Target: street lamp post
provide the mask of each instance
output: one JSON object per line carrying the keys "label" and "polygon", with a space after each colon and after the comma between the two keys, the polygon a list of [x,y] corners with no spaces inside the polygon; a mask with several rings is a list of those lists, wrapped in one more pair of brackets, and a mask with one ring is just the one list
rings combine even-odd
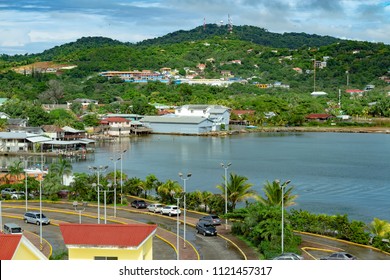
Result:
{"label": "street lamp post", "polygon": [[186,181],[193,175],[190,173],[188,173],[185,177],[180,171],[179,176],[183,181],[184,191],[183,209],[184,207],[183,218],[183,222],[184,232],[183,236],[184,240],[184,244],[183,247],[186,248]]}
{"label": "street lamp post", "polygon": [[98,166],[100,167],[93,166],[89,166],[89,169],[97,173],[97,184],[92,184],[92,185],[95,189],[97,186],[97,191],[98,209],[98,224],[100,224],[100,173],[106,171],[108,167],[109,166]]}
{"label": "street lamp post", "polygon": [[27,171],[27,167],[28,159],[32,157],[33,156],[30,156],[26,158],[24,157],[22,157],[20,158],[24,160],[25,181],[25,210],[27,213],[28,209],[28,188]]}
{"label": "street lamp post", "polygon": [[[230,162],[225,165],[224,163],[221,163],[222,168],[224,168],[225,172],[225,179],[224,177],[225,181],[225,215],[227,215],[228,210],[227,208],[228,204],[227,199],[227,194],[228,190],[227,185],[227,172],[228,168],[232,165],[231,164]],[[226,216],[225,218],[225,228],[227,231],[227,224],[228,226],[227,218]]]}
{"label": "street lamp post", "polygon": [[[284,252],[284,188],[292,181],[288,180],[281,184],[280,186],[282,194],[281,195],[281,207],[282,213],[281,230],[281,249],[282,255]],[[281,181],[277,180],[277,183],[280,184],[280,182]]]}
{"label": "street lamp post", "polygon": [[116,192],[117,183],[116,180],[117,173],[116,170],[116,165],[119,160],[121,160],[121,157],[117,158],[118,159],[111,158],[111,162],[112,160],[114,164],[114,185],[113,183],[114,187],[114,216],[115,218],[117,213],[116,204],[116,199],[117,201]]}
{"label": "street lamp post", "polygon": [[[176,231],[176,240],[177,256],[177,260],[180,260],[179,252],[180,248],[179,241],[179,232],[180,224],[179,215],[176,215],[176,220],[177,224]],[[179,205],[180,197],[178,196],[174,198],[177,200],[177,209],[179,209]],[[175,193],[172,189],[171,194],[173,197]]]}
{"label": "street lamp post", "polygon": [[42,185],[43,175],[43,171],[41,170],[42,177],[40,179],[40,184],[39,199],[40,215],[40,224],[39,222],[40,228],[40,248],[41,252],[43,250],[42,231],[42,199]]}
{"label": "street lamp post", "polygon": [[80,209],[77,208],[79,204],[77,201],[74,201],[73,204],[74,210],[79,213],[79,224],[81,224],[81,213],[85,211],[85,207],[87,206],[87,203],[85,202],[82,203],[83,207],[84,208]]}
{"label": "street lamp post", "polygon": [[[107,188],[111,188],[112,185],[110,184],[108,184],[106,188],[105,187],[103,191],[104,195],[104,224],[107,224],[107,201],[106,196],[107,198],[107,192],[112,192],[112,190],[107,190]],[[115,192],[115,187],[113,191]]]}
{"label": "street lamp post", "polygon": [[120,196],[121,206],[123,203],[123,179],[122,175],[123,171],[122,172],[123,168],[122,164],[123,162],[123,158],[124,152],[125,154],[127,150],[126,149],[121,152],[120,153],[120,161],[121,159],[120,165],[121,171],[120,176],[120,180],[121,192]]}

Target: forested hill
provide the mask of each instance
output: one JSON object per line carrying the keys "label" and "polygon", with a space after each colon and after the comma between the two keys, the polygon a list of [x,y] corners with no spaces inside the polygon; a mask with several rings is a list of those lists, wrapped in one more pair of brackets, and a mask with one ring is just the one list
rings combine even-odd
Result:
{"label": "forested hill", "polygon": [[230,39],[234,39],[251,42],[259,45],[277,48],[288,48],[293,49],[305,46],[312,47],[317,47],[329,45],[343,40],[328,36],[311,35],[304,33],[282,33],[284,34],[270,32],[266,29],[253,26],[243,25],[245,26],[233,26],[231,34],[229,31],[227,25],[208,24],[188,31],[184,31],[182,30],[171,33],[164,36],[139,42],[137,45],[159,45],[193,41],[209,39],[215,36],[225,36]]}
{"label": "forested hill", "polygon": [[65,44],[46,50],[40,54],[38,54],[41,60],[48,61],[52,60],[60,54],[63,56],[70,55],[74,57],[78,54],[89,50],[93,50],[99,48],[109,47],[122,46],[131,45],[128,43],[124,43],[119,41],[104,37],[82,37],[76,41]]}

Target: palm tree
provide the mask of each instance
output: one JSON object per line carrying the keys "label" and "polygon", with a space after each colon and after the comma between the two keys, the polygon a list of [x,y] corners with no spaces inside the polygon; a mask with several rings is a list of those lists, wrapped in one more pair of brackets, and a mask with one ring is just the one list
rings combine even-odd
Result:
{"label": "palm tree", "polygon": [[157,190],[163,202],[174,203],[174,198],[175,194],[177,195],[183,192],[181,185],[176,181],[168,180],[164,183],[165,184],[160,185]]}
{"label": "palm tree", "polygon": [[[265,194],[265,197],[257,196],[256,199],[263,204],[269,206],[277,206],[281,205],[282,201],[282,190],[283,192],[284,190],[283,201],[285,207],[291,206],[296,204],[294,201],[297,197],[297,195],[293,195],[291,194],[294,188],[293,186],[290,187],[286,189],[286,186],[281,185],[280,181],[278,180],[274,180],[271,184],[268,180],[265,184],[263,190]],[[282,189],[283,186],[283,190]]]}
{"label": "palm tree", "polygon": [[374,218],[374,219],[369,226],[369,228],[372,234],[376,235],[374,236],[382,237],[386,236],[387,233],[390,233],[390,223],[384,220],[381,220],[377,218]]}
{"label": "palm tree", "polygon": [[203,191],[202,194],[202,201],[204,205],[206,213],[207,212],[211,209],[210,208],[211,201],[214,195],[212,192],[208,191]]}
{"label": "palm tree", "polygon": [[9,173],[10,177],[7,179],[11,180],[14,177],[16,177],[16,182],[19,182],[20,178],[20,173],[21,175],[24,171],[24,169],[22,165],[22,161],[14,161],[12,165],[9,168]]}
{"label": "palm tree", "polygon": [[145,195],[145,199],[147,196],[147,192],[157,188],[160,184],[160,183],[157,178],[154,174],[149,174],[146,178],[144,182],[145,186],[144,185]]}
{"label": "palm tree", "polygon": [[[254,185],[252,184],[247,182],[248,179],[246,177],[237,175],[233,173],[230,173],[230,179],[228,183],[227,184],[227,199],[230,203],[231,205],[231,209],[234,210],[236,206],[237,203],[242,201],[248,198],[254,197],[255,195],[255,191],[250,188]],[[226,189],[224,184],[220,185],[215,186],[220,190],[221,190],[224,196],[225,196],[225,189]]]}
{"label": "palm tree", "polygon": [[62,186],[63,184],[63,175],[71,175],[72,173],[72,164],[67,160],[60,157],[58,162],[56,163],[51,164],[50,169],[50,171],[57,174],[57,175],[60,179]]}

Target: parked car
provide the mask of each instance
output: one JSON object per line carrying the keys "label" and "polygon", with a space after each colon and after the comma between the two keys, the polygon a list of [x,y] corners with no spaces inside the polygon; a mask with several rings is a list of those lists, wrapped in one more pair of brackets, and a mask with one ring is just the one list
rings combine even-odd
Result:
{"label": "parked car", "polygon": [[146,202],[143,200],[135,200],[131,202],[131,206],[137,208],[137,209],[142,208],[146,208],[147,206]]}
{"label": "parked car", "polygon": [[305,259],[301,256],[295,253],[284,253],[272,259],[275,260],[301,260]]}
{"label": "parked car", "polygon": [[15,191],[16,193],[16,189],[12,188],[6,188],[2,190],[1,191],[1,195],[4,199],[7,195],[10,195],[14,193]]}
{"label": "parked car", "polygon": [[196,224],[196,229],[197,233],[202,234],[205,236],[207,235],[216,236],[217,236],[217,230],[215,226],[207,222],[203,222],[201,221]]}
{"label": "parked car", "polygon": [[57,192],[58,197],[62,199],[64,199],[68,198],[69,194],[69,190],[61,190]]}
{"label": "parked car", "polygon": [[3,232],[7,234],[22,234],[23,232],[22,228],[18,225],[14,223],[6,223],[5,225],[4,223],[3,230],[4,228]]}
{"label": "parked car", "polygon": [[39,212],[26,212],[24,215],[23,219],[25,222],[26,223],[31,223],[35,224],[40,225],[40,223],[48,225],[50,224],[50,219],[48,218],[42,213],[42,218]]}
{"label": "parked car", "polygon": [[213,226],[221,225],[221,221],[219,217],[220,216],[214,215],[207,215],[209,216],[205,216],[199,219],[199,221],[208,222],[210,224],[215,225]]}
{"label": "parked car", "polygon": [[16,191],[12,193],[11,192],[10,198],[13,199],[18,199],[23,198],[25,197],[25,193],[21,191]]}
{"label": "parked car", "polygon": [[356,260],[357,258],[353,255],[349,253],[345,252],[335,252],[328,256],[320,259],[323,260]]}
{"label": "parked car", "polygon": [[178,214],[180,217],[181,211],[176,205],[168,205],[164,207],[161,210],[161,214],[166,215],[172,216],[173,215],[177,216]]}
{"label": "parked car", "polygon": [[161,211],[164,206],[161,204],[151,204],[147,206],[147,209],[151,212],[157,213],[161,213]]}

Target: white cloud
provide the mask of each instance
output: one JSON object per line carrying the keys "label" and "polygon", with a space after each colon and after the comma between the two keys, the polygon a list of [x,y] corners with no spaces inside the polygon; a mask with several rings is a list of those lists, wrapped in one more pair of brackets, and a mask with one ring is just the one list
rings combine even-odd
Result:
{"label": "white cloud", "polygon": [[389,44],[390,40],[388,33],[390,22],[390,1],[368,0],[310,0],[306,1],[290,0],[196,0],[155,0],[149,1],[135,0],[112,0],[108,2],[103,0],[41,0],[37,1],[15,0],[10,4],[0,4],[0,31],[2,35],[0,39],[0,53],[8,52],[10,47],[23,48],[22,52],[31,47],[30,52],[40,52],[51,45],[58,45],[76,40],[84,36],[104,36],[126,42],[135,42],[164,35],[179,30],[188,30],[203,24],[203,18],[208,23],[216,23],[222,20],[226,24],[230,15],[234,25],[251,25],[261,27],[273,32],[301,32],[338,37],[353,38],[370,41],[382,41]]}

